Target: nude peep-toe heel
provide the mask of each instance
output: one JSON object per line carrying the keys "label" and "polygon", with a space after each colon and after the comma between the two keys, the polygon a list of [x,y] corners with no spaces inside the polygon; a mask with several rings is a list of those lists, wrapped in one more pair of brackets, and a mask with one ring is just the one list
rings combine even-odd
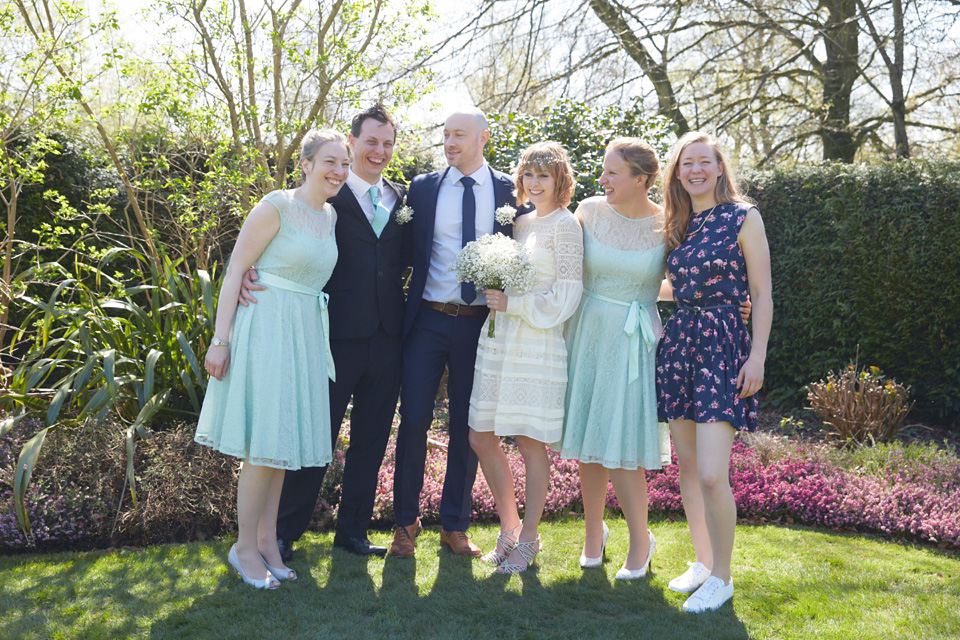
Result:
{"label": "nude peep-toe heel", "polygon": [[295,570],[289,568],[281,569],[270,566],[261,553],[261,558],[263,563],[266,568],[273,576],[276,580],[281,581],[288,580],[292,581],[297,579],[297,574]]}

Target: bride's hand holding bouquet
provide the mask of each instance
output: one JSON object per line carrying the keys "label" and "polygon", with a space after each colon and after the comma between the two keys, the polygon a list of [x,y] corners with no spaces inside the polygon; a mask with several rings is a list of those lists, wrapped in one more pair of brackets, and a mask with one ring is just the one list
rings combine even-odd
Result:
{"label": "bride's hand holding bouquet", "polygon": [[[526,247],[505,235],[499,233],[491,235],[486,235],[468,243],[463,248],[450,268],[454,271],[459,282],[472,282],[477,289],[502,291],[509,287],[514,294],[521,294],[533,287],[537,280],[537,273]],[[488,337],[495,337],[495,308],[491,313],[488,326]]]}

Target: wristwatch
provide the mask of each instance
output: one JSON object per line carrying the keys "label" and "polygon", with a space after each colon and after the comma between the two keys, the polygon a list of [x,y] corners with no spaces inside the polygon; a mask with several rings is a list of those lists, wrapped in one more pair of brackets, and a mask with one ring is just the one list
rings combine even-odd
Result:
{"label": "wristwatch", "polygon": [[227,341],[220,340],[215,334],[212,339],[211,346],[224,346],[229,347],[229,342]]}

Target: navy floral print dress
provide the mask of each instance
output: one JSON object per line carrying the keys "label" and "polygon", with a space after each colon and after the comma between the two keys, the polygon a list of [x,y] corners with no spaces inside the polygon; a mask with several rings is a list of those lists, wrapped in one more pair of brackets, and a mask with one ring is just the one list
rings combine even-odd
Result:
{"label": "navy floral print dress", "polygon": [[665,325],[656,356],[658,411],[660,421],[687,419],[698,423],[729,422],[738,430],[754,430],[757,425],[757,395],[740,399],[736,385],[738,372],[750,354],[750,336],[737,308],[749,293],[745,260],[736,239],[751,205],[743,203],[723,203],[712,209],[693,214],[689,223],[686,240],[668,254],[667,265],[676,303],[676,310]]}

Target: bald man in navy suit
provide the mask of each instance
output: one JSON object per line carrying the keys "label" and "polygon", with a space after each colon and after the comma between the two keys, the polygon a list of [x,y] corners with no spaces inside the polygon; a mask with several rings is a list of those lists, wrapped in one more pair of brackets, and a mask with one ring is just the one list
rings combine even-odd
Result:
{"label": "bald man in navy suit", "polygon": [[473,108],[449,115],[444,126],[444,152],[449,166],[444,169],[416,177],[410,186],[406,203],[413,208],[413,220],[407,225],[413,268],[403,319],[402,385],[394,483],[394,510],[396,526],[389,554],[402,557],[415,555],[415,540],[420,530],[420,497],[424,476],[427,433],[432,421],[436,392],[445,368],[448,372],[447,389],[449,404],[449,439],[447,463],[440,506],[442,544],[459,554],[476,557],[481,551],[466,535],[471,515],[471,493],[477,470],[477,459],[469,444],[468,410],[480,330],[488,313],[484,296],[471,285],[461,285],[447,268],[465,243],[483,235],[498,232],[510,235],[512,228],[495,222],[495,210],[504,205],[515,205],[514,186],[510,177],[487,166],[482,151],[490,135],[485,115]]}

